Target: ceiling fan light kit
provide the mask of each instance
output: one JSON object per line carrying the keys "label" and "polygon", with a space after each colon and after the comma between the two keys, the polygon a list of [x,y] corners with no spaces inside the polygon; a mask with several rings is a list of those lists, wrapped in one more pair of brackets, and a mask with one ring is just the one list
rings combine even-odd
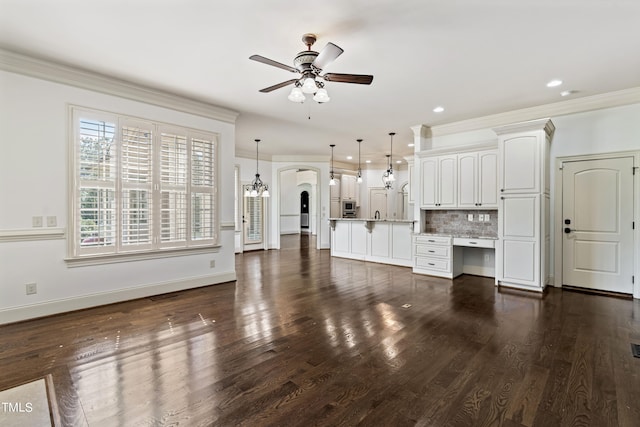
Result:
{"label": "ceiling fan light kit", "polygon": [[302,75],[298,78],[294,78],[260,90],[260,92],[267,93],[294,83],[294,85],[288,97],[291,102],[302,103],[306,100],[305,94],[314,95],[313,100],[319,103],[325,103],[331,101],[325,86],[326,81],[361,84],[371,84],[373,75],[364,75],[333,73],[322,73],[324,68],[344,52],[343,49],[332,43],[328,43],[320,52],[312,51],[311,47],[315,42],[317,38],[314,34],[308,33],[303,35],[302,40],[307,47],[306,51],[299,52],[294,59],[293,67],[259,55],[252,55],[249,59]]}

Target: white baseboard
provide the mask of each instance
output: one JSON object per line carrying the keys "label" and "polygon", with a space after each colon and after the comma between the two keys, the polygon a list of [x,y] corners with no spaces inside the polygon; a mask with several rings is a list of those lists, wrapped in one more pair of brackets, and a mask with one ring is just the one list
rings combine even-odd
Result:
{"label": "white baseboard", "polygon": [[237,280],[235,270],[212,275],[189,278],[175,281],[150,284],[138,286],[120,290],[86,295],[50,301],[0,310],[0,325],[10,323],[72,311],[141,298],[172,292],[228,282]]}

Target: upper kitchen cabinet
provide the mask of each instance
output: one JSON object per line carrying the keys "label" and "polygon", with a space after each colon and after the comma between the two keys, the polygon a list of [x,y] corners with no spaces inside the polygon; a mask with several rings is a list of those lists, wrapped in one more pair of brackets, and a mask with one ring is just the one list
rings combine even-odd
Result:
{"label": "upper kitchen cabinet", "polygon": [[356,176],[344,174],[341,177],[341,184],[340,188],[342,200],[351,201],[355,201],[358,199],[357,194],[357,180]]}
{"label": "upper kitchen cabinet", "polygon": [[497,168],[498,164],[498,151],[494,149],[491,150],[463,153],[458,154],[458,161],[457,168],[458,172],[457,205],[458,208],[471,208],[494,209],[498,209],[498,172]]}
{"label": "upper kitchen cabinet", "polygon": [[421,208],[430,209],[436,209],[455,208],[457,205],[457,154],[431,157],[425,157],[420,159],[420,200]]}
{"label": "upper kitchen cabinet", "polygon": [[549,176],[549,166],[550,140],[555,128],[549,119],[531,121],[520,126],[516,125],[504,126],[495,130],[499,137],[500,162],[499,167],[499,180],[500,192],[505,194],[514,193],[544,193],[549,194],[550,189]]}

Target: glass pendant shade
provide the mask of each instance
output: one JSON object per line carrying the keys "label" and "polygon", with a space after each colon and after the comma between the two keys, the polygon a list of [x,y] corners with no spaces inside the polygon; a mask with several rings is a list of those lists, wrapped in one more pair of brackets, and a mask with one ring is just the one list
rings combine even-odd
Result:
{"label": "glass pendant shade", "polygon": [[328,96],[328,92],[324,88],[318,89],[313,98],[316,102],[321,103],[329,102],[330,101],[330,97]]}
{"label": "glass pendant shade", "polygon": [[315,93],[318,89],[315,82],[315,78],[307,77],[304,81],[302,85],[302,92],[307,94],[311,94]]}
{"label": "glass pendant shade", "polygon": [[304,95],[302,91],[299,87],[294,87],[288,97],[289,100],[293,102],[301,103],[305,101],[306,97]]}

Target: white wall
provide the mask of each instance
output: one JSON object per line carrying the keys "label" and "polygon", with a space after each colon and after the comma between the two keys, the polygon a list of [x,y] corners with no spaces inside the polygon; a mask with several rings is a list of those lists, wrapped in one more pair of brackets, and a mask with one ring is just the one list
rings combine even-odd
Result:
{"label": "white wall", "polygon": [[280,172],[280,196],[279,200],[280,206],[280,234],[297,234],[300,230],[300,220],[299,195],[297,175],[298,172],[294,169],[291,169]]}
{"label": "white wall", "polygon": [[[12,73],[0,71],[0,323],[15,321],[100,304],[235,279],[233,221],[233,169],[235,128],[233,124],[118,97]],[[220,235],[221,247],[215,252],[143,261],[125,262],[94,266],[70,267],[64,262],[67,252],[66,239],[10,241],[5,237],[20,230],[35,231],[31,226],[33,216],[56,216],[58,229],[67,230],[69,216],[67,155],[69,142],[68,104],[103,110],[215,132],[220,135],[218,165],[220,221],[223,226]],[[37,282],[37,294],[26,296],[25,283]],[[216,268],[210,268],[210,260],[215,260]]]}

